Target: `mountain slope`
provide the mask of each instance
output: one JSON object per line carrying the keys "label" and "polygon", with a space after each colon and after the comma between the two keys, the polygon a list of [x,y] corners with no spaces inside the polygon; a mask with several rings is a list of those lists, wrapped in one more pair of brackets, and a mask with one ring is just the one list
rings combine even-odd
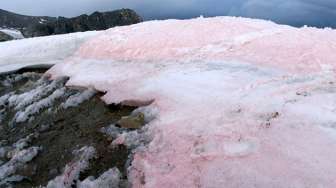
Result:
{"label": "mountain slope", "polygon": [[121,9],[117,10],[108,12],[96,12],[90,15],[85,14],[77,17],[71,18],[59,17],[54,21],[43,24],[35,24],[28,27],[27,29],[23,30],[23,34],[27,37],[45,36],[50,35],[59,34],[63,34],[75,32],[79,32],[97,30],[104,30],[112,27],[119,26],[135,24],[141,22],[142,18],[134,11],[130,9]]}
{"label": "mountain slope", "polygon": [[80,16],[71,18],[59,17],[48,17],[28,16],[16,14],[11,12],[0,9],[0,28],[13,28],[21,31],[25,37],[30,37],[45,36],[57,34],[64,34],[68,33],[88,31],[97,30],[104,30],[112,27],[119,26],[134,24],[141,22],[142,18],[134,11],[130,9],[122,9],[113,11],[103,12],[94,12],[93,14],[89,15],[84,14]]}
{"label": "mountain slope", "polygon": [[44,16],[30,16],[22,15],[14,13],[4,10],[0,9],[0,27],[7,28],[12,28],[21,29],[33,24],[45,23],[50,21],[54,21],[57,19],[56,18]]}

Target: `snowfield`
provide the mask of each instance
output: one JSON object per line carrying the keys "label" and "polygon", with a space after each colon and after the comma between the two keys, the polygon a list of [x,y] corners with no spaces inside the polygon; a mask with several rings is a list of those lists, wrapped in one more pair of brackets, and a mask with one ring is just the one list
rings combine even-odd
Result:
{"label": "snowfield", "polygon": [[0,45],[0,67],[1,72],[6,72],[13,71],[27,66],[46,65],[44,66],[51,65],[62,62],[68,57],[72,55],[79,47],[83,42],[94,36],[100,32],[94,31],[90,32],[80,33],[76,33],[65,35],[59,35],[53,36],[32,38],[19,40],[15,41],[1,42]]}
{"label": "snowfield", "polygon": [[[336,31],[331,29],[295,28],[261,20],[227,17],[184,20],[153,21],[124,27],[118,27],[99,33],[84,33],[24,40],[0,44],[0,70],[4,71],[38,63],[58,63],[48,71],[52,78],[70,76],[67,85],[84,86],[106,92],[102,99],[107,103],[120,103],[128,105],[147,106],[140,109],[149,117],[156,116],[147,126],[148,132],[153,139],[147,147],[137,150],[129,172],[129,178],[134,187],[198,187],[217,188],[221,187],[296,188],[336,187],[336,63]],[[113,144],[130,144],[128,135],[122,134]]]}

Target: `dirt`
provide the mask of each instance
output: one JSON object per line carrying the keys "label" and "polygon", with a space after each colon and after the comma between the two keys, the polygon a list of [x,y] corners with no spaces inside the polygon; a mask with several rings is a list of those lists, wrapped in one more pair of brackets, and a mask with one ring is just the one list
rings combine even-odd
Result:
{"label": "dirt", "polygon": [[[62,173],[65,166],[74,158],[73,151],[84,146],[93,146],[96,150],[96,157],[90,161],[90,165],[88,169],[80,174],[80,181],[89,176],[97,177],[104,172],[113,167],[118,167],[125,181],[127,178],[126,164],[130,157],[130,151],[126,146],[109,147],[114,138],[109,137],[101,132],[101,128],[114,124],[121,120],[123,116],[127,116],[131,114],[135,107],[112,105],[105,105],[100,99],[102,93],[98,93],[93,97],[77,106],[64,109],[59,107],[62,103],[68,99],[70,95],[83,92],[83,88],[66,88],[65,95],[55,101],[51,107],[45,108],[28,121],[20,123],[16,123],[13,119],[18,111],[14,107],[0,106],[0,110],[5,110],[5,114],[1,123],[0,134],[0,140],[2,140],[3,146],[10,146],[19,140],[26,137],[31,134],[35,135],[29,144],[32,146],[40,146],[41,150],[36,157],[21,168],[16,171],[16,175],[20,175],[26,178],[22,181],[11,184],[15,187],[30,187],[45,186],[51,180]],[[22,93],[32,90],[35,86],[33,86],[42,76],[42,70],[34,73],[21,72],[9,75],[0,75],[0,82],[2,83],[6,80],[17,77],[17,75],[22,74],[30,75],[25,78],[14,82],[9,86],[5,84],[0,84],[0,97],[11,92]],[[59,87],[64,87],[66,79],[59,84]],[[51,83],[47,78],[45,82]]]}

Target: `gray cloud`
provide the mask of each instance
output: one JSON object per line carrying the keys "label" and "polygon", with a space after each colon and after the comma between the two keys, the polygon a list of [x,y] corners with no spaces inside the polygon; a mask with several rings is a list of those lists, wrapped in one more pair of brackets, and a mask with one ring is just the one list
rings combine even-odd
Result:
{"label": "gray cloud", "polygon": [[83,13],[91,13],[96,10],[105,11],[120,8],[130,8],[134,9],[138,12],[146,19],[184,18],[188,18],[195,17],[200,15],[209,16],[225,15],[240,16],[269,19],[279,23],[289,24],[297,26],[310,25],[322,27],[327,26],[332,27],[336,27],[336,0],[5,0],[0,4],[0,8],[5,9],[24,14],[37,15],[64,16],[76,16]]}
{"label": "gray cloud", "polygon": [[326,26],[336,26],[335,17],[336,19],[336,14],[335,10],[336,6],[336,1],[326,0],[321,0],[317,1],[313,0],[250,0],[245,2],[235,14],[250,17],[269,19],[273,20],[277,22],[300,26],[303,25],[313,25],[321,27]]}

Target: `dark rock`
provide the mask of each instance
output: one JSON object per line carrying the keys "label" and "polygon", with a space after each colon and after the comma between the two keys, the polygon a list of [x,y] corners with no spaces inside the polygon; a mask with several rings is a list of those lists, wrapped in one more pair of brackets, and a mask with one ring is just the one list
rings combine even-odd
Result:
{"label": "dark rock", "polygon": [[44,124],[40,126],[39,131],[39,132],[43,133],[48,131],[50,128],[51,127],[50,124]]}
{"label": "dark rock", "polygon": [[[60,17],[32,16],[28,16],[17,14],[7,11],[0,9],[0,27],[7,28],[13,28],[21,31],[25,37],[30,37],[45,36],[57,34],[63,34],[75,32],[79,32],[95,30],[104,30],[113,27],[133,24],[141,22],[142,18],[134,11],[130,9],[122,9],[113,11],[105,12],[95,12],[89,16],[85,14],[77,17],[70,18]],[[0,39],[5,40],[6,38],[0,34]]]}
{"label": "dark rock", "polygon": [[142,19],[135,11],[128,9],[122,9],[114,11],[106,12],[95,12],[89,16],[85,14],[77,17],[71,18],[59,17],[54,21],[46,23],[40,24],[41,23],[31,25],[22,31],[25,37],[30,37],[45,36],[59,34],[63,34],[75,32],[79,32],[97,30],[104,30],[113,27],[117,26],[121,26],[139,23]]}
{"label": "dark rock", "polygon": [[15,39],[13,37],[5,33],[0,31],[0,42],[9,41]]}
{"label": "dark rock", "polygon": [[54,176],[55,177],[60,173],[58,169],[54,168],[55,169],[51,169],[49,172],[49,176],[51,180]]}

